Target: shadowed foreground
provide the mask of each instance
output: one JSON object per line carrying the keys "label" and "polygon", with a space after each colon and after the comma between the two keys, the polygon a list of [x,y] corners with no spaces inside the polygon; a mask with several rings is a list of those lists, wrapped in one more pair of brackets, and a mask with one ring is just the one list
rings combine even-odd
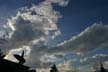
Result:
{"label": "shadowed foreground", "polygon": [[[14,57],[20,62],[18,63],[17,63],[4,59],[5,55],[0,51],[0,72],[36,72],[36,70],[31,70],[30,67],[23,65],[26,61],[24,58],[24,51],[23,51],[21,56],[16,54],[14,54]],[[100,62],[100,71],[94,71],[97,72],[108,72],[106,71],[108,70],[104,69],[103,64],[104,63]],[[58,70],[55,64],[51,67],[51,68],[50,72],[61,72],[59,71]],[[45,70],[44,72],[46,72]],[[74,72],[76,72],[75,70]],[[73,72],[73,71],[72,70],[72,72]],[[78,72],[79,72],[79,71],[78,70]]]}
{"label": "shadowed foreground", "polygon": [[[36,70],[30,70],[30,67],[26,66],[23,65],[23,64],[25,61],[24,57],[23,59],[24,53],[23,51],[22,56],[16,55],[15,54],[15,58],[18,58],[19,63],[17,63],[4,59],[2,59],[6,56],[4,55],[0,52],[0,72],[36,72]],[[24,61],[23,62],[23,60],[24,60]]]}

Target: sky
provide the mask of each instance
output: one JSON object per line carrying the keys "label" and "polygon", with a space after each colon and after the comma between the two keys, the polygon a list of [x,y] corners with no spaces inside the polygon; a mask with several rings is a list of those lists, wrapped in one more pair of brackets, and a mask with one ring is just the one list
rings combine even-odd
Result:
{"label": "sky", "polygon": [[16,54],[20,54],[24,49],[25,53],[25,57],[27,61],[25,64],[30,66],[34,68],[49,67],[54,63],[59,64],[63,62],[65,61],[63,60],[68,60],[72,63],[70,63],[70,67],[73,67],[84,70],[85,69],[91,70],[99,69],[98,65],[100,61],[104,62],[105,68],[108,68],[108,13],[108,1],[106,0],[82,0],[84,1],[78,0],[7,0],[0,0],[0,44],[0,49],[8,55],[4,58],[14,61],[18,61],[11,55]]}

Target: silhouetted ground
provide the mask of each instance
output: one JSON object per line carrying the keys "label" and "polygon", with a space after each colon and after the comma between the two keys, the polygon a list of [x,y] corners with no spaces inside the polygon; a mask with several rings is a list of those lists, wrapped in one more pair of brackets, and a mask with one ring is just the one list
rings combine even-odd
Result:
{"label": "silhouetted ground", "polygon": [[3,59],[0,59],[0,72],[35,72],[35,70],[30,70],[29,71],[30,67],[26,66],[13,62]]}
{"label": "silhouetted ground", "polygon": [[[14,56],[19,62],[20,63],[16,63],[5,59],[4,60],[5,54],[3,54],[0,50],[0,72],[36,72],[36,70],[30,70],[30,67],[24,65],[22,64],[26,62],[26,60],[24,58],[24,51],[23,51],[21,56],[16,54],[14,54]],[[103,63],[101,61],[100,63],[100,70],[98,71],[98,70],[94,72],[97,72],[108,72],[108,69],[106,69],[103,67]],[[51,66],[50,72],[59,72],[55,64],[53,64],[52,68]],[[72,71],[75,72],[77,71]],[[45,72],[45,71],[44,70],[44,72]],[[79,71],[78,70],[78,72],[79,72]]]}
{"label": "silhouetted ground", "polygon": [[5,55],[5,54],[2,53],[0,49],[0,72],[36,72],[36,70],[28,70],[31,68],[27,66],[25,66],[22,64],[26,61],[25,60],[23,56],[24,56],[24,51],[23,51],[21,56],[19,55],[15,55],[16,58],[18,58],[19,63],[17,63],[4,59]]}

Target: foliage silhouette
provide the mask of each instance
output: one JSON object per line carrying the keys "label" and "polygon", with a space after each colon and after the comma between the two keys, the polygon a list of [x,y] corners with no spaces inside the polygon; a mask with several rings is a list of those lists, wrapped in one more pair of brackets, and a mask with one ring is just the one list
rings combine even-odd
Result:
{"label": "foliage silhouette", "polygon": [[53,64],[53,66],[51,68],[50,72],[59,72],[55,64]]}
{"label": "foliage silhouette", "polygon": [[100,66],[100,72],[107,72],[103,66],[103,63],[101,61],[100,64],[101,68]]}

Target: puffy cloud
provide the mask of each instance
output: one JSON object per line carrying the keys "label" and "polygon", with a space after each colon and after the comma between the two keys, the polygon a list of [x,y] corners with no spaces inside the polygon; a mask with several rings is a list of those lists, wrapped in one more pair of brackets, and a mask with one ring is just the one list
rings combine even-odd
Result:
{"label": "puffy cloud", "polygon": [[12,60],[10,61],[18,62],[16,58],[15,60],[15,57],[12,55],[16,54],[21,55],[23,50],[24,52],[24,58],[27,59],[29,58],[29,53],[30,55],[31,50],[29,46],[23,46],[23,48],[14,49],[10,50],[8,54],[6,55],[5,59]]}
{"label": "puffy cloud", "polygon": [[[66,41],[57,47],[53,48],[50,48],[50,50],[47,46],[41,45],[45,42],[43,42],[44,38],[41,38],[42,41],[38,42],[37,40],[35,45],[35,41],[34,44],[33,43],[31,47],[32,49],[30,56],[30,59],[32,60],[29,60],[29,63],[26,63],[32,66],[33,67],[41,67],[41,62],[42,63],[43,63],[42,65],[44,64],[44,65],[48,63],[48,65],[49,65],[53,64],[51,62],[55,60],[56,60],[57,57],[61,55],[64,56],[66,55],[64,54],[71,53],[80,53],[85,52],[85,53],[93,50],[105,47],[107,47],[107,40],[108,32],[107,34],[108,29],[108,25],[98,24],[93,24],[93,25],[87,28],[82,32],[76,36],[72,37],[70,40]],[[81,66],[79,65],[89,65],[87,64],[93,65],[95,61],[96,64],[97,62],[96,63],[97,59],[100,60],[104,60],[102,61],[106,60],[106,58],[107,56],[103,54],[98,54],[100,55],[95,55],[91,57],[86,57],[82,58],[74,59],[74,64],[72,64],[76,66],[77,65]],[[43,62],[42,61],[43,59],[47,59],[45,58],[48,58],[47,61],[50,61],[45,63]],[[47,56],[43,56],[47,54],[48,54]],[[33,64],[38,64],[38,66],[36,65]],[[51,55],[53,56],[50,56]]]}
{"label": "puffy cloud", "polygon": [[[78,55],[76,57],[78,58],[72,59],[72,65],[76,67],[80,67],[89,66],[95,68],[92,66],[97,66],[95,65],[99,66],[99,62],[102,61],[103,61],[103,62],[108,60],[108,55],[104,53],[101,53],[104,51],[102,50],[103,51],[99,54],[93,53],[90,51],[96,51],[100,49],[101,48],[108,48],[108,25],[100,24],[94,23],[96,24],[91,25],[93,26],[88,27],[83,31],[79,34],[73,37],[69,40],[67,40],[63,42],[60,44],[57,45],[59,46],[53,49],[49,50],[49,53],[60,53],[58,54],[62,53],[60,54],[65,53],[63,54],[74,53]],[[92,56],[91,54],[85,55],[88,53],[92,53]],[[104,50],[108,51],[105,49],[104,49]],[[98,66],[97,68],[99,68]]]}
{"label": "puffy cloud", "polygon": [[53,62],[57,61],[57,58],[53,55],[48,55],[47,54],[43,55],[40,59],[41,61],[45,63],[48,62]]}
{"label": "puffy cloud", "polygon": [[103,53],[102,49],[100,49],[98,50],[87,53],[82,56],[78,56],[72,60],[71,59],[72,66],[74,66],[78,68],[86,67],[89,66],[89,68],[92,68],[96,70],[100,69],[100,62],[104,62],[102,63],[107,62],[104,64],[107,69],[108,54],[107,52],[108,49],[103,49],[107,51],[105,52]]}
{"label": "puffy cloud", "polygon": [[[61,34],[61,33],[57,26],[58,19],[62,17],[61,16],[59,12],[54,10],[53,7],[52,3],[56,3],[60,5],[61,6],[65,6],[69,3],[68,2],[67,0],[49,0],[51,1],[46,0],[43,2],[39,3],[39,5],[33,5],[30,7],[24,7],[20,8],[16,15],[16,16],[10,18],[12,19],[8,19],[7,25],[5,25],[5,27],[8,31],[9,32],[8,39],[6,39],[0,40],[1,42],[2,40],[3,44],[1,44],[3,50],[7,50],[6,49],[9,51],[6,57],[4,58],[11,60],[16,61],[14,57],[12,55],[15,53],[21,53],[22,50],[26,50],[27,55],[31,55],[29,57],[25,56],[27,57],[27,62],[26,64],[31,66],[32,67],[40,67],[43,62],[43,59],[47,59],[47,60],[46,64],[44,61],[44,65],[46,65],[48,66],[52,64],[52,62],[56,60],[60,55],[54,55],[50,53],[48,53],[49,47],[47,46],[48,40],[53,40],[57,36]],[[50,54],[52,55],[49,55]]]}
{"label": "puffy cloud", "polygon": [[81,63],[98,63],[102,61],[105,61],[106,60],[107,62],[108,58],[107,59],[108,55],[106,54],[97,54],[92,56],[86,57],[85,57],[81,59],[80,60]]}
{"label": "puffy cloud", "polygon": [[108,61],[105,61],[104,64],[105,69],[108,69]]}
{"label": "puffy cloud", "polygon": [[101,48],[108,48],[108,25],[100,24],[94,23],[96,24],[94,24],[91,26],[87,28],[79,34],[73,37],[69,40],[65,41],[57,46],[59,47],[56,49],[56,52],[58,48],[59,51],[64,52],[79,53],[81,53],[79,54],[87,52]]}
{"label": "puffy cloud", "polygon": [[0,37],[3,37],[5,33],[4,31],[0,30]]}
{"label": "puffy cloud", "polygon": [[62,33],[60,31],[56,31],[52,37],[52,39],[54,39]]}
{"label": "puffy cloud", "polygon": [[[53,3],[57,3],[61,6],[66,6],[68,2],[67,0],[47,0],[37,5],[32,5],[32,7],[28,8],[29,7],[24,7],[19,10],[15,17],[13,17],[10,19],[9,19],[7,24],[9,31],[9,39],[5,40],[6,39],[0,39],[0,45],[5,51],[6,49],[10,50],[6,58],[12,60],[12,54],[17,53],[21,53],[22,50],[27,50],[28,54],[26,55],[31,55],[26,59],[30,62],[27,62],[26,64],[31,66],[32,67],[40,67],[45,65],[46,66],[47,64],[47,67],[53,63],[55,61],[56,61],[64,56],[68,53],[75,53],[79,54],[89,52],[89,51],[101,48],[107,48],[108,46],[108,25],[98,24],[94,24],[91,26],[87,28],[79,34],[73,37],[69,40],[65,41],[54,48],[49,48],[47,45],[49,39],[53,39],[57,36],[61,34],[61,33],[57,26],[58,19],[62,17],[61,16],[60,13],[54,10],[52,4]],[[73,59],[73,60],[76,64],[74,65],[86,65],[87,63],[91,61],[92,62],[97,59],[103,58],[104,61],[107,56],[102,54],[101,54],[99,55],[95,55],[91,57],[85,57],[82,59],[79,58],[79,60],[77,59]],[[30,47],[28,48],[23,46],[27,46],[26,45]],[[18,48],[16,49],[11,49],[13,48]],[[45,58],[46,60],[46,61],[44,60]]]}
{"label": "puffy cloud", "polygon": [[[35,41],[37,41],[37,42],[44,40],[46,44],[48,43],[46,43],[48,39],[53,39],[61,33],[57,26],[58,19],[61,17],[60,13],[54,10],[52,4],[53,3],[59,3],[64,2],[65,4],[65,0],[61,1],[62,0],[58,1],[60,0],[56,1],[56,0],[55,1],[51,1],[51,4],[48,4],[48,1],[41,2],[39,5],[32,5],[32,7],[28,8],[29,7],[24,7],[20,8],[17,14],[15,15],[17,16],[15,16],[10,19],[8,19],[7,26],[5,24],[5,28],[8,30],[9,34],[9,38],[8,40],[10,44],[10,47],[7,49],[9,50],[9,48],[14,48],[18,48],[24,45],[28,45]],[[4,49],[6,49],[5,47]]]}
{"label": "puffy cloud", "polygon": [[[52,49],[47,46],[44,46],[40,44],[41,45],[36,45],[32,46],[32,49],[30,55],[30,59],[32,60],[28,60],[30,61],[26,64],[29,65],[32,67],[37,67],[37,68],[40,67],[50,67],[51,64],[52,66],[52,64],[57,62],[61,60],[61,58],[62,60],[65,55],[57,53],[50,53],[49,50]],[[37,65],[38,65],[39,66],[37,66]]]}
{"label": "puffy cloud", "polygon": [[70,0],[46,0],[48,4],[49,3],[57,3],[61,6],[67,6],[67,5],[69,1]]}
{"label": "puffy cloud", "polygon": [[[37,6],[33,5],[29,10],[28,8],[26,9],[21,8],[23,9],[17,13],[16,17],[13,17],[13,18],[9,20],[7,24],[8,24],[12,31],[11,38],[9,39],[15,43],[16,42],[17,44],[20,43],[19,45],[23,44],[27,44],[31,42],[33,40],[39,39],[38,40],[42,37],[50,36],[49,35],[51,30],[52,32],[54,29],[54,35],[57,30],[58,32],[57,27],[57,25],[56,24],[59,17],[55,11],[54,12],[53,8],[47,5],[40,4],[40,6]],[[37,15],[32,15],[32,12],[35,12],[36,14]],[[26,12],[20,12],[24,10]]]}

